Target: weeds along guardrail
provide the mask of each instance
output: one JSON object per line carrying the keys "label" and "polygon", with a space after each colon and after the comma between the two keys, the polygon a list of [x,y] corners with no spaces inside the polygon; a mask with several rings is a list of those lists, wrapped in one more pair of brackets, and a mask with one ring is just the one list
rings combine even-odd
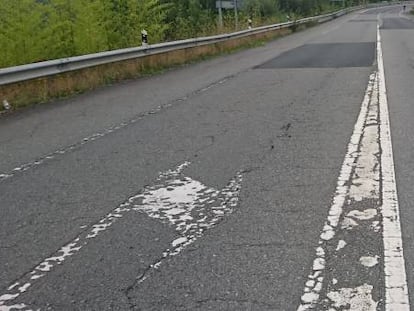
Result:
{"label": "weeds along guardrail", "polygon": [[327,14],[305,18],[294,21],[266,26],[230,33],[206,37],[202,37],[139,47],[122,49],[48,61],[6,68],[0,69],[0,102],[4,103],[0,108],[0,110],[14,109],[35,103],[44,102],[51,99],[85,91],[109,83],[135,77],[170,66],[178,65],[207,56],[234,49],[241,46],[247,46],[257,40],[268,40],[281,35],[287,34],[300,25],[325,22],[361,8],[363,7],[354,7]]}

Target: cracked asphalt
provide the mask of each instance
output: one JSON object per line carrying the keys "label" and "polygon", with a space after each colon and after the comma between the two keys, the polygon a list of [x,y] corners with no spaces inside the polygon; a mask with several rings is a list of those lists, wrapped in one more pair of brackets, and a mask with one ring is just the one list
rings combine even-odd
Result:
{"label": "cracked asphalt", "polygon": [[[414,293],[414,263],[412,193],[414,140],[413,112],[414,23],[399,5],[385,8],[362,10],[255,48],[170,70],[162,74],[109,86],[71,98],[37,106],[0,117],[0,310],[298,310],[308,290],[320,292],[320,298],[309,310],[386,310],[381,229],[380,177],[372,177],[374,191],[365,184],[365,174],[379,173],[378,153],[380,141],[378,135],[381,124],[374,90],[367,94],[367,87],[377,69],[377,24],[380,23],[391,127],[409,294]],[[370,96],[363,137],[359,143],[359,154],[353,172],[345,184],[350,187],[337,235],[321,252],[317,246],[337,190],[338,179],[365,96]],[[315,270],[315,257],[327,260],[321,289],[315,289],[319,281],[310,278]],[[377,163],[369,170],[371,158],[364,158],[371,151]],[[379,128],[371,134],[367,128],[373,125]],[[351,185],[359,188],[355,197]],[[358,222],[355,231],[347,230]]]}

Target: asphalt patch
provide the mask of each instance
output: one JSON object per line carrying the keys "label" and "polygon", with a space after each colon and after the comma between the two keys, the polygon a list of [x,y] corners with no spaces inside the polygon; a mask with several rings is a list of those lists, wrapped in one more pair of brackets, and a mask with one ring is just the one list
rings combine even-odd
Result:
{"label": "asphalt patch", "polygon": [[347,22],[353,23],[351,22],[377,22],[377,19],[352,19]]}
{"label": "asphalt patch", "polygon": [[383,20],[383,23],[381,27],[379,28],[387,30],[394,29],[414,29],[414,22],[410,20],[403,18],[387,18]]}
{"label": "asphalt patch", "polygon": [[277,57],[255,68],[260,69],[294,68],[331,68],[354,67],[367,67],[372,66],[375,56],[375,42],[362,42],[360,43],[333,43],[307,44],[283,53]]}
{"label": "asphalt patch", "polygon": [[401,9],[401,7],[396,7],[392,8],[388,7],[382,7],[384,8],[371,9],[365,12],[359,14],[362,15],[377,15],[381,13],[396,13],[398,14]]}

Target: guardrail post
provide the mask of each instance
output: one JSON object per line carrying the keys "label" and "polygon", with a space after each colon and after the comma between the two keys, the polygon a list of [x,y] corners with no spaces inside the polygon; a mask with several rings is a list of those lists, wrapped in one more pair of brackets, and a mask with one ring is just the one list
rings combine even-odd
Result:
{"label": "guardrail post", "polygon": [[[247,37],[254,34],[279,29],[290,29],[294,32],[298,25],[306,23],[310,21],[317,21],[321,22],[333,19],[335,15],[339,16],[356,9],[360,9],[360,7],[352,7],[354,8],[342,10],[338,12],[298,20],[294,15],[290,16],[286,16],[287,22],[255,28],[253,28],[252,22],[248,21],[248,27],[254,30],[237,33],[224,34],[196,39],[179,40],[179,41],[149,45],[148,32],[143,28],[141,34],[142,46],[139,47],[108,51],[48,61],[5,68],[0,68],[0,86],[41,78],[62,74],[71,71],[73,72],[111,63],[137,59],[141,57],[147,57],[150,50],[152,54],[170,53],[170,51],[196,47],[200,45],[217,43],[236,37]],[[13,109],[17,105],[14,96],[10,95],[9,99],[13,102],[10,109]],[[222,0],[216,0],[217,7],[222,9]],[[2,108],[4,97],[0,95],[0,109]],[[242,0],[237,0],[240,4]]]}
{"label": "guardrail post", "polygon": [[222,4],[222,0],[218,0],[218,2],[215,2],[218,4],[219,20],[219,29],[222,30],[223,26],[223,19]]}
{"label": "guardrail post", "polygon": [[248,18],[247,22],[248,20],[248,29],[252,29],[252,19],[250,18]]}
{"label": "guardrail post", "polygon": [[7,99],[3,100],[3,106],[5,110],[10,110],[11,108],[11,106],[7,100],[5,100]]}
{"label": "guardrail post", "polygon": [[146,47],[147,45],[148,47],[148,34],[146,30],[142,30],[141,32],[142,46]]}

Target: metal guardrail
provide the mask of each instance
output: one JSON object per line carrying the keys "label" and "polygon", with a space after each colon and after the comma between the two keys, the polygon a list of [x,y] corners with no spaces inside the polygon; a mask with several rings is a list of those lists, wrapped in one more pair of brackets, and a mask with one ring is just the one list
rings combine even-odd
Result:
{"label": "metal guardrail", "polygon": [[182,40],[151,45],[144,47],[138,47],[115,50],[85,55],[47,61],[0,69],[0,85],[4,85],[63,73],[100,65],[158,54],[171,51],[211,44],[237,38],[245,37],[256,34],[273,30],[292,27],[293,26],[313,22],[321,23],[338,17],[361,8],[362,7],[354,7],[327,14],[305,18],[294,21],[253,28],[252,29],[219,35]]}

